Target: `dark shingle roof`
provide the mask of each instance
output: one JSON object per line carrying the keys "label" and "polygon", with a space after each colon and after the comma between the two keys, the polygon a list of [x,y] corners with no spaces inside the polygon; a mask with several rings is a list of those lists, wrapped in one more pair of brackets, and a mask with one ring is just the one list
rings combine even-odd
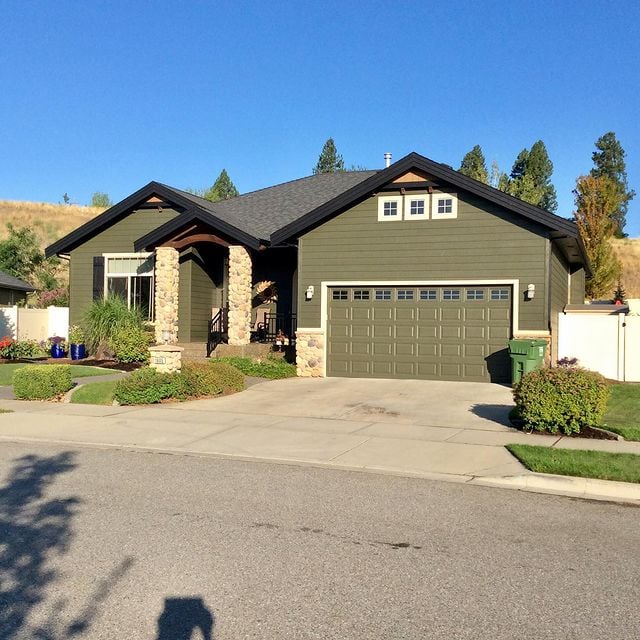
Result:
{"label": "dark shingle roof", "polygon": [[209,211],[216,217],[257,238],[268,240],[272,233],[331,200],[337,196],[374,175],[378,171],[349,171],[314,175],[248,193],[232,199],[213,203],[192,194],[164,185],[167,188],[190,200],[200,208]]}
{"label": "dark shingle roof", "polygon": [[0,270],[0,287],[5,288],[22,291],[26,291],[28,292],[35,291],[35,288],[24,281],[6,273]]}

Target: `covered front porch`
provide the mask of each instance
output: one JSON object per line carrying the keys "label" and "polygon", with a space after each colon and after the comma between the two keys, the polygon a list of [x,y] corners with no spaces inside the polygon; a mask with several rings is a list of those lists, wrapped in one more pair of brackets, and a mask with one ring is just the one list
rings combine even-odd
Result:
{"label": "covered front porch", "polygon": [[272,248],[251,242],[243,243],[199,219],[164,225],[134,243],[138,251],[153,251],[155,255],[154,280],[155,336],[158,344],[178,344],[186,348],[185,355],[192,357],[208,357],[221,350],[221,344],[240,348],[255,344],[291,346],[295,343],[296,321],[296,299],[297,251],[295,247]]}

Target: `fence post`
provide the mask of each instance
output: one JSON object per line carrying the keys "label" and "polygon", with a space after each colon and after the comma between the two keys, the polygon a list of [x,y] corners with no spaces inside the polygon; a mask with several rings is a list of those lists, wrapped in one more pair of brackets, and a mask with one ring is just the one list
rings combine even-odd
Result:
{"label": "fence post", "polygon": [[625,359],[626,347],[626,313],[618,313],[618,370],[617,381],[626,381],[626,363]]}

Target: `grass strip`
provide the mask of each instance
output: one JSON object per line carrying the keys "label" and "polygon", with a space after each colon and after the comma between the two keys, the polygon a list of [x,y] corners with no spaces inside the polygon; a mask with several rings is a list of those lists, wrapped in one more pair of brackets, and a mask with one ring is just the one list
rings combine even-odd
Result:
{"label": "grass strip", "polygon": [[606,428],[621,435],[628,440],[640,441],[640,384],[629,383],[611,384],[611,393],[604,418]]}
{"label": "grass strip", "polygon": [[74,391],[71,397],[70,403],[102,405],[110,405],[113,403],[115,387],[117,380],[109,381],[96,382],[84,384]]}
{"label": "grass strip", "polygon": [[535,472],[627,482],[640,483],[640,455],[625,453],[616,453],[600,451],[563,449],[530,445],[512,444],[506,447],[525,467]]}
{"label": "grass strip", "polygon": [[278,379],[292,377],[296,377],[296,367],[281,358],[267,358],[263,360],[256,360],[246,357],[240,357],[231,356],[214,359],[212,362],[218,361],[227,363],[238,369],[246,376],[260,377],[270,379]]}

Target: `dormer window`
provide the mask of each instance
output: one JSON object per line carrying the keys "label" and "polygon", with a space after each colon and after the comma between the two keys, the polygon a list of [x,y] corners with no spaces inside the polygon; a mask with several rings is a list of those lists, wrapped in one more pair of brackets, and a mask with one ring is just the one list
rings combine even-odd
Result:
{"label": "dormer window", "polygon": [[405,204],[404,219],[407,220],[428,219],[428,195],[416,194],[414,195],[408,193],[405,197]]}
{"label": "dormer window", "polygon": [[378,221],[385,221],[402,220],[402,204],[403,200],[402,196],[390,196],[386,197],[378,197]]}
{"label": "dormer window", "polygon": [[457,198],[456,194],[434,193],[432,196],[432,220],[457,218]]}

